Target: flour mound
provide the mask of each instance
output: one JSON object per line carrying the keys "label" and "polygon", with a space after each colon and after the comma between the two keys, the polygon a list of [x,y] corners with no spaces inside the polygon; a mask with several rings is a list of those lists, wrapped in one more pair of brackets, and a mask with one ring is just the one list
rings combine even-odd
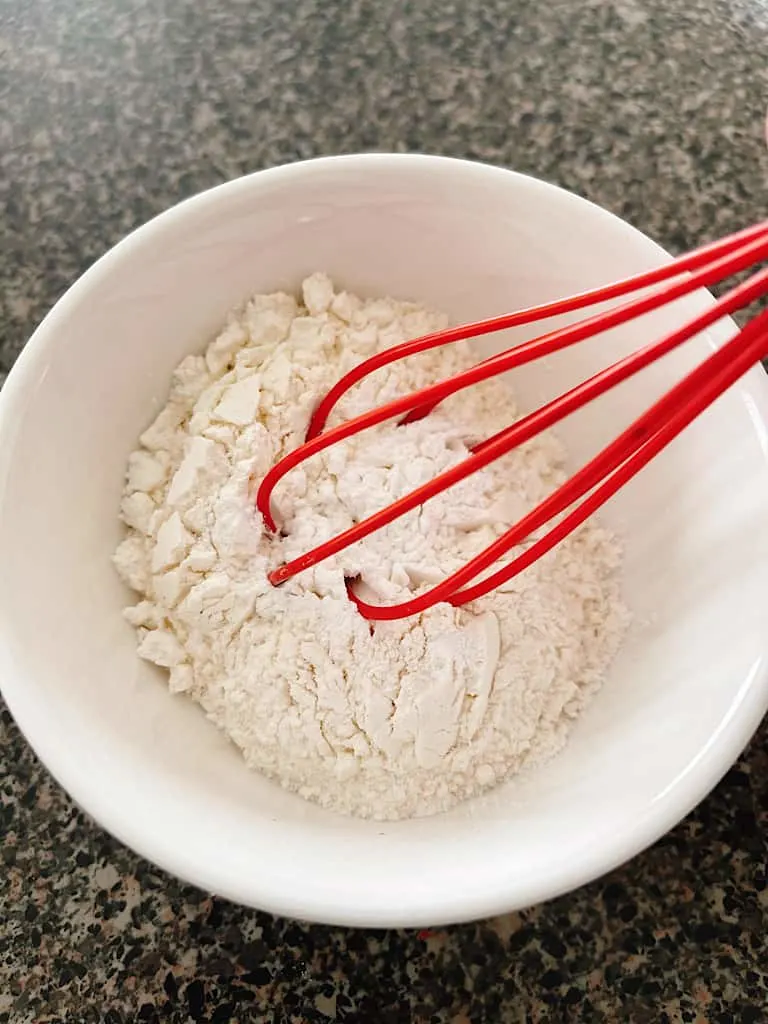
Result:
{"label": "flour mound", "polygon": [[[248,764],[308,799],[344,813],[385,819],[434,814],[494,786],[527,766],[552,756],[563,745],[570,725],[597,689],[627,627],[618,587],[619,547],[605,530],[590,522],[525,573],[465,608],[439,605],[417,617],[370,627],[346,596],[345,578],[359,577],[367,599],[390,603],[411,599],[477,554],[564,479],[562,449],[550,434],[536,439],[369,538],[275,589],[267,580],[268,571],[336,534],[466,458],[473,442],[510,424],[515,414],[507,387],[496,380],[455,396],[419,422],[400,427],[387,423],[332,448],[288,475],[273,496],[285,537],[268,535],[254,506],[255,490],[272,463],[300,444],[316,401],[347,371],[372,353],[445,326],[444,318],[412,304],[385,299],[365,300],[335,290],[327,277],[317,273],[304,282],[301,302],[286,294],[258,295],[234,313],[204,354],[187,356],[174,373],[169,399],[129,460],[121,514],[128,533],[115,555],[116,568],[141,599],[124,613],[137,630],[139,655],[168,670],[170,690],[191,696],[242,751]],[[349,418],[380,403],[456,373],[474,362],[466,346],[454,345],[396,363],[369,377],[342,400],[332,422]]]}

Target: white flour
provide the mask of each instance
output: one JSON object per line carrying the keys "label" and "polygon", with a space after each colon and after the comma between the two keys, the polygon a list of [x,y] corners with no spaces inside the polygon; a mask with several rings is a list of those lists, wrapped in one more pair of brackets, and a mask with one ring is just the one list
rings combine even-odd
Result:
{"label": "white flour", "polygon": [[[233,316],[204,356],[188,356],[174,374],[169,401],[130,458],[122,515],[130,531],[114,557],[120,574],[143,598],[125,614],[138,631],[141,656],[169,669],[171,691],[190,694],[241,749],[248,763],[303,796],[340,811],[381,819],[434,813],[474,795],[561,748],[571,723],[597,689],[627,627],[617,581],[619,548],[605,531],[591,523],[523,575],[464,609],[440,605],[418,617],[369,627],[346,596],[345,577],[361,576],[367,595],[387,603],[408,599],[479,552],[564,478],[560,445],[550,436],[535,440],[375,535],[276,589],[269,584],[266,572],[358,521],[468,456],[468,445],[508,424],[514,413],[506,386],[496,381],[456,396],[422,421],[403,427],[384,425],[331,449],[289,475],[274,494],[286,537],[270,537],[254,507],[255,490],[270,465],[300,442],[317,399],[349,368],[376,350],[444,326],[443,318],[412,305],[335,293],[328,278],[316,274],[304,283],[302,306],[288,295],[257,296]],[[456,345],[399,362],[371,376],[343,400],[336,415],[341,420],[471,365],[469,350]]]}

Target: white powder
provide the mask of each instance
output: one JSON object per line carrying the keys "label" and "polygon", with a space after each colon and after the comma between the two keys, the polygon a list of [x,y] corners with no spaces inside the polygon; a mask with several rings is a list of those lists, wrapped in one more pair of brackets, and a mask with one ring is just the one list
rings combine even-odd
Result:
{"label": "white powder", "polygon": [[[550,435],[535,440],[369,538],[275,589],[266,572],[348,527],[467,457],[470,443],[503,428],[515,417],[511,396],[501,382],[490,382],[450,399],[423,420],[404,427],[388,423],[326,451],[287,476],[274,495],[285,537],[269,536],[254,505],[255,490],[272,463],[302,442],[310,413],[321,396],[351,367],[375,351],[445,326],[443,318],[410,304],[335,294],[330,281],[318,273],[304,282],[302,306],[285,293],[256,297],[233,316],[203,356],[188,356],[174,374],[169,401],[130,458],[122,514],[129,533],[114,557],[122,578],[143,597],[125,615],[138,630],[140,656],[169,669],[171,691],[189,693],[242,750],[247,763],[307,798],[343,812],[385,819],[437,813],[554,754],[564,743],[569,726],[597,689],[628,624],[617,583],[619,548],[606,532],[592,522],[502,589],[460,609],[441,604],[415,618],[369,625],[346,597],[345,577],[361,577],[366,599],[387,603],[405,601],[465,563],[564,479],[561,448]],[[342,401],[335,416],[343,420],[399,395],[455,373],[473,362],[468,348],[456,345],[398,362],[367,379]]]}

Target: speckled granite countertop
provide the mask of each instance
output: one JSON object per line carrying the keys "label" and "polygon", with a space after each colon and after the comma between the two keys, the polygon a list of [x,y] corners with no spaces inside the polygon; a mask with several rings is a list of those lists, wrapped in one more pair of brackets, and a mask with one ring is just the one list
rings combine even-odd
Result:
{"label": "speckled granite countertop", "polygon": [[[604,204],[675,250],[765,216],[767,160],[760,134],[768,90],[768,11],[761,0],[383,0],[67,0],[0,0],[0,382],[42,314],[93,260],[131,228],[185,196],[248,170],[315,155],[370,149],[422,150],[494,161],[553,180]],[[722,1024],[768,1021],[768,732],[764,729],[712,796],[671,834],[622,870],[575,893],[524,913],[431,934],[353,931],[303,925],[236,907],[162,875],[86,820],[42,769],[0,706],[0,1022],[268,1021],[310,1024],[331,1021],[455,1024],[612,1021]]]}

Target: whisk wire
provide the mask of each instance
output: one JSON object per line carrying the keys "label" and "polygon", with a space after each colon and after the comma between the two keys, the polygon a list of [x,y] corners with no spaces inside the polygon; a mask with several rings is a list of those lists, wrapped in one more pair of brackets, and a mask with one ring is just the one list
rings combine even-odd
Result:
{"label": "whisk wire", "polygon": [[[449,396],[472,385],[634,319],[699,288],[731,276],[768,257],[768,221],[691,253],[658,269],[604,288],[515,314],[444,331],[386,350],[361,363],[326,394],[308,431],[309,440],[273,466],[258,489],[257,504],[269,529],[277,529],[271,508],[271,492],[286,473],[330,445],[387,420],[404,415],[401,424],[420,418]],[[768,314],[767,310],[685,377],[563,485],[453,575],[409,601],[387,606],[371,605],[357,596],[351,583],[348,592],[363,615],[370,620],[396,619],[416,614],[443,600],[456,605],[472,601],[505,583],[558,544],[640,470],[721,393],[768,352]],[[615,363],[522,419],[475,445],[467,459],[325,543],[274,570],[268,578],[275,585],[316,564],[383,527],[522,444],[649,365],[718,320],[753,302],[768,291],[768,267],[742,282],[683,327]],[[389,362],[444,344],[509,326],[556,315],[663,282],[670,281],[663,288],[511,348],[451,378],[392,401],[321,433],[332,407],[351,385]],[[511,561],[478,582],[471,581],[560,514],[564,517]]]}

